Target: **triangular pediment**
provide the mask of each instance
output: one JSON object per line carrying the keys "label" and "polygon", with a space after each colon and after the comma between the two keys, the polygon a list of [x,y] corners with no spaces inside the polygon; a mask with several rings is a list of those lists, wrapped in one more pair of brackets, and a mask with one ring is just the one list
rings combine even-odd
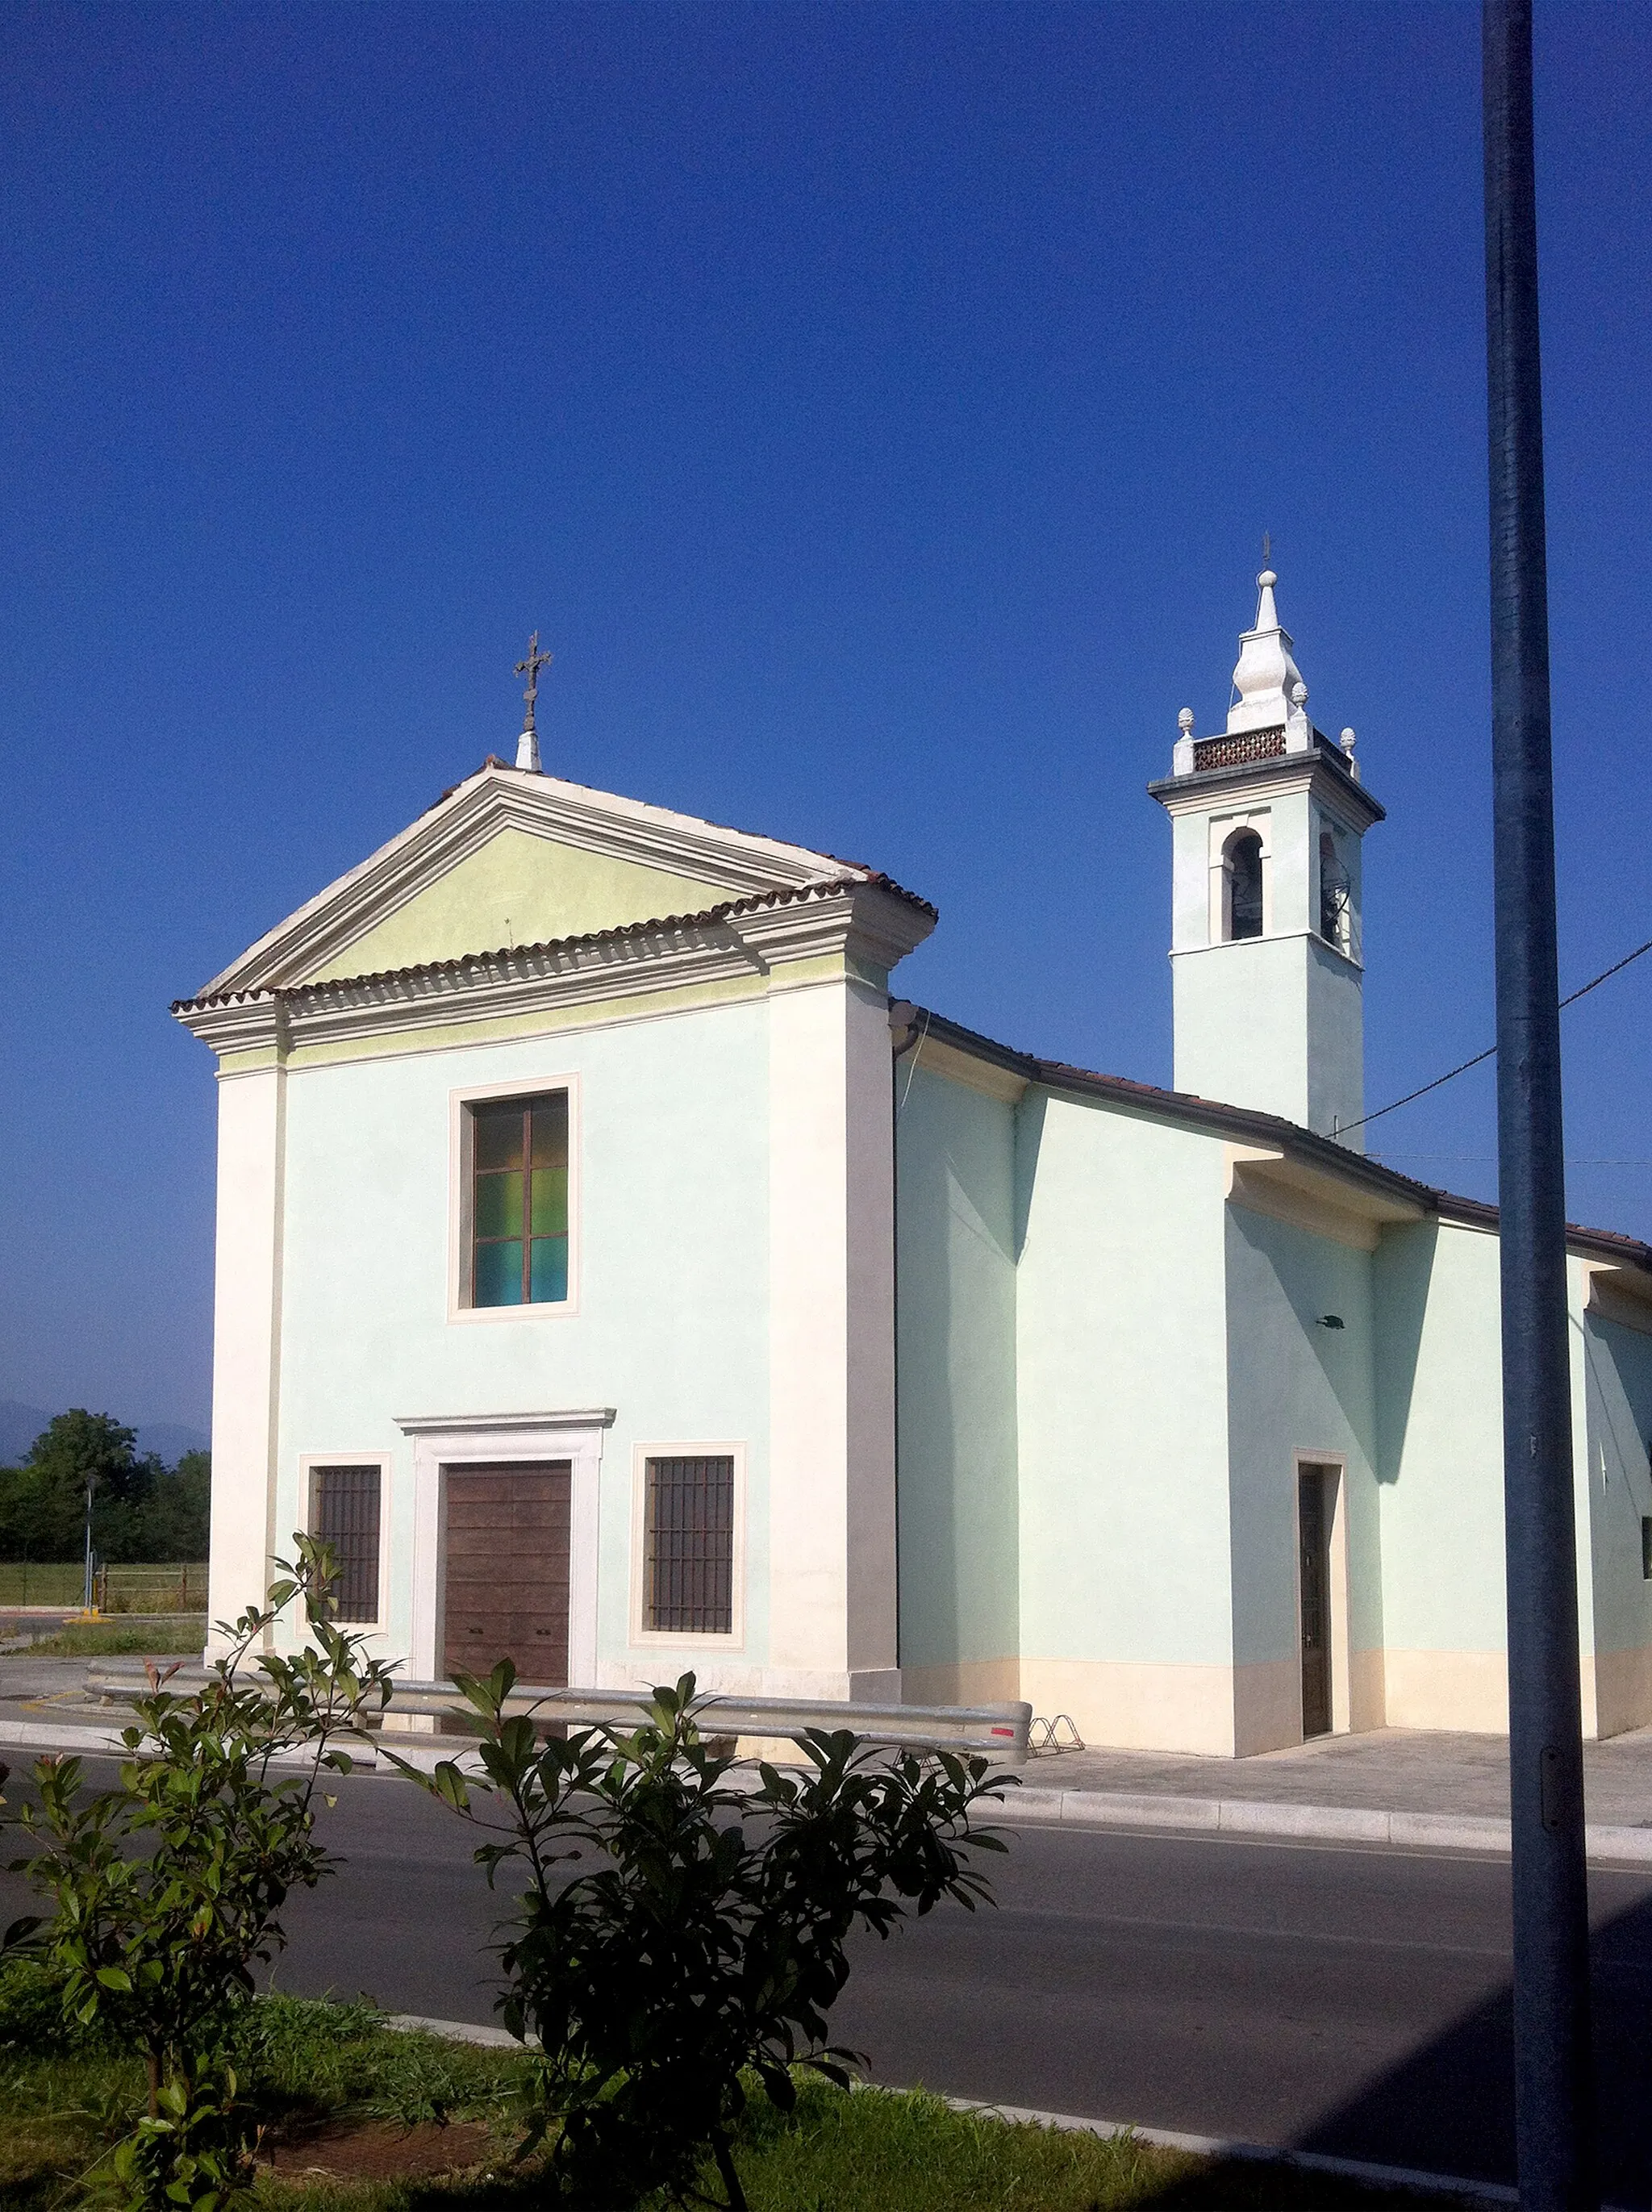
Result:
{"label": "triangular pediment", "polygon": [[538,774],[489,765],[368,859],[309,901],[204,987],[203,994],[276,988],[398,969],[517,945],[548,942],[704,910],[732,900],[867,874],[826,855]]}

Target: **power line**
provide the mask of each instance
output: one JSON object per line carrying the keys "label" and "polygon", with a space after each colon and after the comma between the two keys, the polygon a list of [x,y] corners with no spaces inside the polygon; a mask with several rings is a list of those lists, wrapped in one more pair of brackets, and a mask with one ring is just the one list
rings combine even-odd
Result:
{"label": "power line", "polygon": [[[1354,1122],[1336,1127],[1335,1134],[1339,1138],[1419,1098],[1497,1055],[1495,1044],[1404,1097]],[[1648,940],[1558,1003],[1562,1012],[1652,950],[1652,939]]]}

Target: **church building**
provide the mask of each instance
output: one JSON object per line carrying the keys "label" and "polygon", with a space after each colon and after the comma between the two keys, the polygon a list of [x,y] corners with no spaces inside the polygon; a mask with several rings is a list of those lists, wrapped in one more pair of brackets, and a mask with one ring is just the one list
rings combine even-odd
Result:
{"label": "church building", "polygon": [[[934,908],[869,866],[565,781],[540,769],[530,647],[528,716],[513,767],[492,757],[410,826],[270,931],[174,1012],[216,1054],[220,1081],[210,1609],[222,1619],[258,1597],[295,1528],[325,1533],[340,1554],[339,1610],[418,1680],[512,1657],[527,1681],[611,1686],[675,1678],[749,1694],[941,1704],[1023,1698],[1098,1744],[1241,1756],[1350,1729],[1506,1727],[1497,1212],[1396,1175],[1363,1153],[1363,842],[1385,819],[1344,732],[1321,734],[1265,571],[1224,729],[1200,738],[1187,710],[1155,799],[1170,818],[1175,1090],[1054,1063],[979,1036],[902,997],[898,965],[937,926]],[[1625,1236],[1574,1230],[1569,1272],[1584,1728],[1601,1736],[1652,1721],[1652,1249]]]}

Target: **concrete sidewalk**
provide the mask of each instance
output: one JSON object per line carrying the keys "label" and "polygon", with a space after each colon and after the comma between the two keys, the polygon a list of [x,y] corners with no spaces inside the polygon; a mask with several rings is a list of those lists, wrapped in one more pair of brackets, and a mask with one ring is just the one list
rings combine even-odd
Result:
{"label": "concrete sidewalk", "polygon": [[[1002,1819],[1009,1822],[1133,1827],[1494,1851],[1509,1849],[1507,1742],[1502,1737],[1388,1729],[1319,1739],[1307,1745],[1236,1760],[1133,1752],[1089,1750],[1036,1756],[1020,1771],[1021,1787],[1008,1793]],[[126,1715],[91,1704],[83,1695],[86,1660],[0,1654],[0,1753],[62,1747],[112,1747]],[[1652,1728],[1585,1747],[1586,1790],[1591,1856],[1615,1863],[1652,1864]],[[437,1750],[405,1740],[396,1747],[422,1763]]]}
{"label": "concrete sidewalk", "polygon": [[[1508,1745],[1503,1736],[1385,1729],[1355,1735],[1329,1736],[1286,1749],[1234,1760],[1160,1753],[1090,1750],[1035,1757],[1023,1771],[1029,1787],[1238,1801],[1266,1801],[1499,1818],[1508,1813]],[[1652,1728],[1585,1746],[1587,1816],[1597,1825],[1652,1826]]]}

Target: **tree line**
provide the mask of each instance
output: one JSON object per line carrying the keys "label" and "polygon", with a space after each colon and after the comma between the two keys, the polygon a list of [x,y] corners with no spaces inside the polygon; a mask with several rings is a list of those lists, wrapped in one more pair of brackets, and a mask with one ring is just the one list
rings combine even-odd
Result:
{"label": "tree line", "polygon": [[0,1560],[73,1561],[83,1552],[87,1483],[93,1480],[93,1542],[101,1561],[184,1563],[207,1557],[210,1502],[210,1454],[202,1450],[185,1455],[172,1470],[155,1454],[137,1455],[136,1433],[108,1416],[76,1409],[58,1415],[35,1440],[21,1467],[0,1470]]}

